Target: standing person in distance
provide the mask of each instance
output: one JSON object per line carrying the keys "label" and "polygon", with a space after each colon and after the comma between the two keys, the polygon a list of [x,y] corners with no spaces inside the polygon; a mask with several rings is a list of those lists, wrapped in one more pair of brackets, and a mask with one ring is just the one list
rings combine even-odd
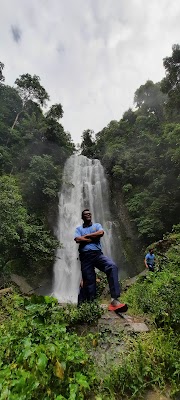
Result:
{"label": "standing person in distance", "polygon": [[118,309],[122,312],[127,310],[127,304],[121,304],[119,300],[120,292],[120,287],[118,279],[118,269],[115,263],[109,258],[105,256],[102,252],[101,244],[100,239],[104,235],[104,231],[100,223],[92,223],[91,216],[89,209],[82,210],[82,215],[83,225],[77,227],[75,232],[74,239],[79,246],[79,252],[84,292],[86,293],[85,300],[89,301],[93,301],[96,296],[96,278],[95,267],[106,274],[109,285],[111,296],[111,303],[108,309],[114,311]]}
{"label": "standing person in distance", "polygon": [[155,262],[155,258],[154,251],[151,247],[151,249],[149,249],[149,251],[146,255],[144,261],[146,268],[150,270],[148,271],[154,272]]}

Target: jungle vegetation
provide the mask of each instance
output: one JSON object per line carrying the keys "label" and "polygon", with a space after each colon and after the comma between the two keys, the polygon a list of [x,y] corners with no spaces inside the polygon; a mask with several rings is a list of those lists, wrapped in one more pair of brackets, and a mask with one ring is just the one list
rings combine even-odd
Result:
{"label": "jungle vegetation", "polygon": [[[135,284],[123,294],[122,301],[128,302],[130,315],[145,317],[150,330],[143,333],[115,334],[96,325],[103,311],[99,304],[104,286],[102,280],[98,291],[99,301],[76,307],[60,307],[55,299],[47,296],[24,296],[13,286],[13,293],[0,294],[0,400],[93,400],[141,399],[148,389],[170,390],[171,398],[179,398],[180,357],[179,350],[180,306],[179,284],[180,236],[179,216],[180,150],[179,146],[180,126],[180,45],[174,45],[171,56],[163,59],[166,75],[161,82],[155,83],[148,81],[137,89],[135,96],[135,109],[126,111],[120,121],[113,121],[94,137],[91,130],[83,131],[81,148],[82,154],[101,159],[113,188],[122,188],[124,199],[132,219],[135,223],[144,246],[158,239],[153,245],[157,256],[155,272],[139,278]],[[1,222],[0,245],[0,268],[1,278],[8,276],[15,267],[21,274],[25,268],[33,274],[38,269],[51,267],[54,259],[54,252],[58,244],[53,234],[53,228],[64,163],[75,149],[70,137],[59,121],[63,114],[62,104],[54,104],[46,111],[45,105],[49,102],[49,97],[38,76],[25,74],[16,79],[15,86],[11,87],[5,84],[4,65],[0,62],[0,218]],[[115,346],[123,346],[121,355],[116,363],[101,365],[100,356],[113,341]],[[90,327],[94,324],[95,331],[91,332]]]}
{"label": "jungle vegetation", "polygon": [[178,223],[180,219],[180,107],[180,46],[175,44],[172,48],[172,56],[164,58],[163,63],[165,70],[165,77],[159,82],[155,83],[149,80],[140,86],[136,91],[134,97],[134,109],[127,110],[119,121],[112,121],[104,128],[94,136],[94,132],[88,129],[83,132],[81,146],[82,154],[100,159],[108,174],[111,187],[116,191],[117,188],[121,190],[132,221],[136,224],[139,236],[144,244],[149,244],[154,240],[160,239],[164,233],[172,229],[172,225]]}
{"label": "jungle vegetation", "polygon": [[74,146],[69,133],[65,131],[59,120],[63,115],[63,109],[61,103],[52,105],[47,110],[45,106],[49,100],[49,95],[41,84],[39,77],[35,75],[25,74],[16,79],[14,87],[6,86],[4,75],[4,66],[1,62],[0,67],[0,217],[1,223],[0,246],[0,266],[1,276],[10,271],[13,265],[18,267],[20,274],[25,267],[30,270],[34,267],[34,272],[43,265],[45,269],[52,265],[54,258],[54,252],[58,244],[53,233],[58,202],[58,194],[62,180],[62,173],[65,160],[74,152]]}

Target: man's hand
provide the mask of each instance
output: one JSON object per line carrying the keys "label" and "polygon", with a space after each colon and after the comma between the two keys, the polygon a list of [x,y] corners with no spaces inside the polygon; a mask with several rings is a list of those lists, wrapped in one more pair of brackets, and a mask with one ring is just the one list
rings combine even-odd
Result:
{"label": "man's hand", "polygon": [[77,243],[85,242],[88,243],[92,243],[92,240],[91,239],[86,237],[86,235],[84,236],[77,237],[74,239],[76,242]]}
{"label": "man's hand", "polygon": [[93,240],[94,239],[98,239],[98,238],[103,236],[104,235],[104,231],[103,230],[99,230],[99,231],[89,234],[88,234],[83,237],[88,238],[89,238]]}

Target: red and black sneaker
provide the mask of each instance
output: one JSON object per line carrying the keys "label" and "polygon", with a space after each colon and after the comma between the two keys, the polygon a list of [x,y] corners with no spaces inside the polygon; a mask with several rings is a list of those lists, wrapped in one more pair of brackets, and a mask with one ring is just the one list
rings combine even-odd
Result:
{"label": "red and black sneaker", "polygon": [[117,311],[121,313],[122,311],[122,313],[127,311],[128,307],[127,304],[120,303],[119,300],[113,299],[108,307],[108,310],[111,311]]}

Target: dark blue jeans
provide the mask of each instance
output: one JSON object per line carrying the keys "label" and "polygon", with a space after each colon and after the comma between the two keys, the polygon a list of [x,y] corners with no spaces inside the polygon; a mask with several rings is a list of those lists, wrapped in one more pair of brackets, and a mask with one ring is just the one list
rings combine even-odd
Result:
{"label": "dark blue jeans", "polygon": [[91,301],[96,297],[96,280],[95,267],[106,274],[109,285],[111,296],[113,298],[118,298],[120,295],[120,287],[118,279],[118,269],[115,263],[108,257],[104,256],[102,252],[97,250],[98,251],[87,251],[80,253],[81,268],[82,274],[84,294],[84,300]]}
{"label": "dark blue jeans", "polygon": [[152,265],[148,264],[149,271],[154,272],[154,265]]}

